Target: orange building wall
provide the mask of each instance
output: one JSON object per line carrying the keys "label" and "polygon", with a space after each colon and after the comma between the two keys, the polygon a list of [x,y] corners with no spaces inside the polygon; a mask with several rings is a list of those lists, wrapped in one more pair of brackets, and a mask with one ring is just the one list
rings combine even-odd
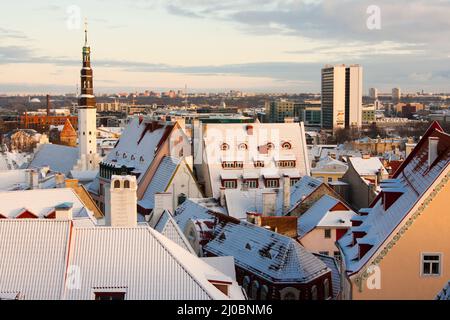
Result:
{"label": "orange building wall", "polygon": [[[434,299],[450,278],[450,210],[449,206],[450,190],[450,181],[441,190],[429,205],[402,236],[380,263],[381,275],[381,290],[369,290],[365,281],[363,283],[363,289],[360,293],[358,285],[352,283],[353,299]],[[442,253],[441,277],[421,277],[421,257],[422,253]]]}

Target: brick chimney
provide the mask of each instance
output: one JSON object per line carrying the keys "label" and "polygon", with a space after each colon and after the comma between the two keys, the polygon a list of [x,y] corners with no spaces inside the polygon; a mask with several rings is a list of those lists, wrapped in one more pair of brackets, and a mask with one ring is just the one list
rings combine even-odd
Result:
{"label": "brick chimney", "polygon": [[106,185],[105,192],[105,220],[107,226],[116,227],[135,227],[137,224],[137,185],[135,176],[120,176],[114,175],[111,179],[111,185]]}

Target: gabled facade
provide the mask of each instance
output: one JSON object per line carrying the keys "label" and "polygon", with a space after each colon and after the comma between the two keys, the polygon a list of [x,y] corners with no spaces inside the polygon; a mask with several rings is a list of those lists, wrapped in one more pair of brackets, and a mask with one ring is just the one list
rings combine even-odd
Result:
{"label": "gabled facade", "polygon": [[450,278],[450,263],[448,257],[450,253],[450,220],[447,210],[450,193],[450,136],[435,122],[428,130],[416,147],[403,163],[391,179],[383,181],[380,193],[369,208],[360,210],[360,213],[352,218],[352,228],[337,242],[343,256],[343,269],[346,275],[345,297],[355,299],[434,299]]}
{"label": "gabled facade", "polygon": [[189,141],[178,123],[174,122],[159,121],[151,118],[137,117],[132,119],[124,131],[116,146],[100,164],[100,173],[89,187],[92,196],[97,202],[100,207],[104,210],[104,205],[105,185],[109,184],[112,175],[119,175],[123,174],[136,176],[138,187],[137,191],[138,201],[142,200],[155,174],[163,159],[169,156],[176,158],[190,157],[191,151]]}
{"label": "gabled facade", "polygon": [[346,233],[351,226],[351,219],[355,213],[343,202],[328,195],[323,195],[311,208],[298,218],[298,241],[309,251],[336,258],[340,258],[340,254],[339,250],[336,246],[336,242]]}
{"label": "gabled facade", "polygon": [[305,132],[303,123],[285,123],[273,124],[254,122],[256,123],[236,123],[224,124],[202,123],[194,126],[194,163],[200,183],[204,185],[206,197],[219,197],[221,187],[229,189],[276,189],[281,188],[282,184],[281,180],[284,175],[288,175],[292,180],[298,179],[310,173],[307,153]]}

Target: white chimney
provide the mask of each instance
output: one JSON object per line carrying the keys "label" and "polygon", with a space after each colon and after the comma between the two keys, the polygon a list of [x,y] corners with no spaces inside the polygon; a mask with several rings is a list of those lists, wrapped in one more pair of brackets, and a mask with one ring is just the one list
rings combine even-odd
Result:
{"label": "white chimney", "polygon": [[262,194],[263,202],[263,216],[275,216],[276,200],[277,195],[276,192],[271,191],[273,192],[265,192]]}
{"label": "white chimney", "polygon": [[111,177],[111,185],[105,185],[105,221],[107,226],[118,227],[135,227],[137,224],[137,185],[135,176],[119,176],[115,175]]}
{"label": "white chimney", "polygon": [[55,176],[55,180],[56,188],[65,188],[65,175],[62,173],[56,173]]}
{"label": "white chimney", "polygon": [[30,179],[29,182],[30,189],[39,189],[39,172],[36,170],[32,169],[29,174]]}
{"label": "white chimney", "polygon": [[438,148],[439,138],[437,137],[430,137],[429,140],[428,162],[428,166],[431,167],[434,162],[438,157]]}
{"label": "white chimney", "polygon": [[153,212],[150,219],[149,223],[151,227],[154,227],[158,222],[161,216],[165,210],[169,211],[169,212],[173,213],[173,198],[172,193],[156,193],[155,196]]}
{"label": "white chimney", "polygon": [[65,221],[74,219],[73,218],[73,203],[67,202],[65,203],[63,203],[55,207],[55,219],[58,220],[63,220]]}
{"label": "white chimney", "polygon": [[225,207],[226,205],[225,190],[227,189],[224,187],[220,187],[220,199],[219,197],[220,205],[221,207]]}
{"label": "white chimney", "polygon": [[283,214],[287,214],[290,208],[290,178],[288,175],[284,175],[283,178]]}

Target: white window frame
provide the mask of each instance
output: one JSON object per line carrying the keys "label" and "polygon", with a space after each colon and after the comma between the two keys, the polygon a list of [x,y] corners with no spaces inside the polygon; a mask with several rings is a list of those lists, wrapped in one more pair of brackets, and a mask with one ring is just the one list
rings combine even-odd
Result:
{"label": "white window frame", "polygon": [[[420,269],[420,273],[422,277],[441,277],[442,275],[443,255],[442,253],[438,252],[422,252],[420,262],[421,260]],[[438,262],[439,272],[438,274],[425,274],[424,271],[424,265],[425,261],[424,257],[427,256],[438,256],[439,258]],[[429,263],[433,264],[433,261],[429,261]],[[433,268],[430,268],[430,272],[431,270]]]}

